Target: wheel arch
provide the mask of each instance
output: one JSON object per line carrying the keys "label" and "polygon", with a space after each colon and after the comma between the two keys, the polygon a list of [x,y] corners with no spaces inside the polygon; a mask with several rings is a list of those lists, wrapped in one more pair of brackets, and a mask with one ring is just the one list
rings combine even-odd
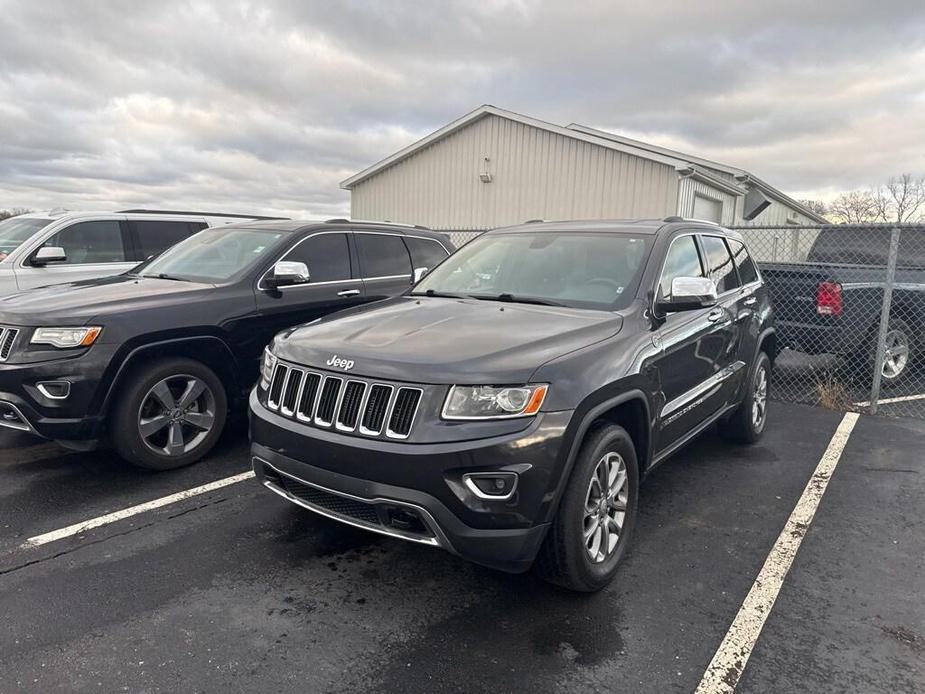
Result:
{"label": "wheel arch", "polygon": [[583,443],[594,426],[608,423],[622,426],[630,434],[636,453],[640,480],[648,469],[652,456],[652,428],[651,409],[648,399],[642,390],[633,388],[588,407],[580,417],[567,446],[567,452],[561,475],[558,481],[554,501],[550,504],[546,519],[548,521],[554,518],[571,475],[579,452]]}
{"label": "wheel arch", "polygon": [[98,407],[98,412],[105,414],[125,381],[126,376],[143,361],[168,357],[181,357],[200,362],[214,371],[225,387],[229,403],[235,398],[241,386],[237,360],[228,345],[220,338],[208,335],[179,337],[141,345],[132,349],[119,364]]}

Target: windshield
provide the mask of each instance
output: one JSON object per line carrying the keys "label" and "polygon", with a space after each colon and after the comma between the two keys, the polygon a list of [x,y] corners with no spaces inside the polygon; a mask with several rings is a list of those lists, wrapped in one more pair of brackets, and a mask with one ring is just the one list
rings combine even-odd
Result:
{"label": "windshield", "polygon": [[29,217],[17,217],[8,218],[0,222],[0,262],[4,259],[13,251],[37,232],[49,224],[52,220]]}
{"label": "windshield", "polygon": [[132,273],[147,277],[162,277],[199,282],[218,283],[227,281],[253,265],[272,248],[285,233],[252,229],[239,229],[218,228],[204,230],[182,241],[148,262],[134,269]]}
{"label": "windshield", "polygon": [[487,234],[470,242],[438,266],[415,287],[412,294],[450,294],[505,301],[558,304],[582,308],[614,309],[626,306],[634,295],[648,254],[650,242],[648,237],[628,234],[597,232],[587,233],[539,231],[534,233]]}

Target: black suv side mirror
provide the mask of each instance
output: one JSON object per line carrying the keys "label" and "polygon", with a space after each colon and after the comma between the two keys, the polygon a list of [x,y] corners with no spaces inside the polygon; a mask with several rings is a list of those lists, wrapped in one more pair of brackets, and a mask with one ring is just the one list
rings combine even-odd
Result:
{"label": "black suv side mirror", "polygon": [[667,298],[661,298],[656,303],[656,311],[662,315],[673,312],[697,310],[714,306],[717,302],[717,290],[715,282],[711,279],[700,277],[676,277],[672,280],[671,289],[671,296]]}
{"label": "black suv side mirror", "polygon": [[302,262],[284,261],[279,261],[273,267],[270,273],[265,277],[264,282],[270,289],[277,289],[283,286],[302,284],[309,282],[310,276],[308,268],[306,264]]}

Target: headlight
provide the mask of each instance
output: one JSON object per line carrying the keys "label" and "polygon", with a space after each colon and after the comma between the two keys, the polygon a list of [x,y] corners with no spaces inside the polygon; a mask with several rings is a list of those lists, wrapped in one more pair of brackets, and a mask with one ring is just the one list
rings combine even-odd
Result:
{"label": "headlight", "polygon": [[543,403],[548,389],[547,383],[519,386],[453,386],[447,396],[442,413],[444,419],[459,419],[466,420],[520,417],[536,415]]}
{"label": "headlight", "polygon": [[264,349],[261,367],[261,377],[260,384],[261,388],[265,390],[269,389],[274,371],[278,360],[268,347]]}
{"label": "headlight", "polygon": [[47,344],[59,348],[87,347],[93,344],[101,332],[102,327],[43,327],[35,330],[30,341],[33,344]]}

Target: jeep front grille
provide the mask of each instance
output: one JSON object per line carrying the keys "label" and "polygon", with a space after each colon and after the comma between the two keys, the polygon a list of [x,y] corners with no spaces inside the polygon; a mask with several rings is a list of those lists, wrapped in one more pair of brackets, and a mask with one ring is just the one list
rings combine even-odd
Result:
{"label": "jeep front grille", "polygon": [[366,436],[378,436],[382,434],[391,439],[405,439],[410,435],[423,393],[420,387],[384,384],[366,380],[323,374],[278,361],[273,374],[267,398],[267,408],[285,416],[323,428],[332,428],[342,432],[356,432]]}
{"label": "jeep front grille", "polygon": [[0,362],[5,362],[9,357],[20,329],[8,327],[0,327]]}

